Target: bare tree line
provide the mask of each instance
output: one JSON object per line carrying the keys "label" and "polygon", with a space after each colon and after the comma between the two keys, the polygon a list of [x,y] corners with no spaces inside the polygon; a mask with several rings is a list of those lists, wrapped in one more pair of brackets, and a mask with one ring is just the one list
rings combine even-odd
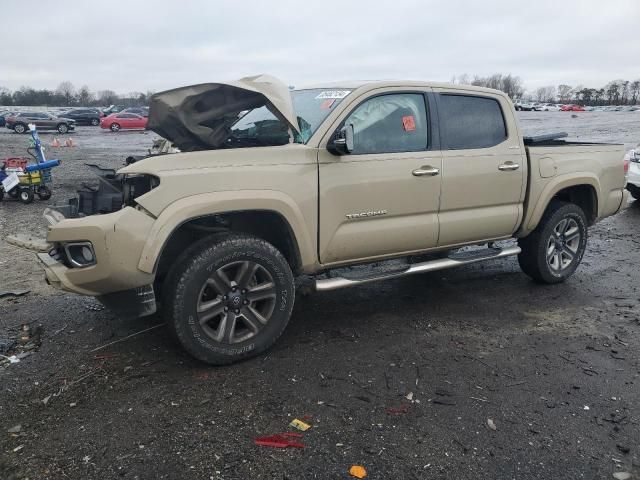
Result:
{"label": "bare tree line", "polygon": [[60,83],[55,90],[43,89],[36,89],[26,86],[21,87],[17,90],[13,91],[0,86],[0,105],[7,106],[49,106],[53,107],[82,106],[108,106],[114,104],[123,105],[127,107],[134,106],[148,105],[150,97],[154,92],[132,92],[122,95],[110,90],[103,90],[96,92],[91,91],[86,84],[77,89],[69,80]]}
{"label": "bare tree line", "polygon": [[574,87],[565,84],[561,84],[557,86],[549,86],[538,88],[532,97],[539,102],[547,102],[574,103],[586,105],[634,105],[640,102],[640,79],[633,81],[619,79],[610,82],[605,86],[598,89],[586,87],[579,85]]}
{"label": "bare tree line", "polygon": [[472,85],[498,89],[508,94],[511,99],[519,99],[534,100],[544,103],[572,103],[584,105],[634,105],[640,103],[640,79],[633,81],[620,79],[611,81],[601,88],[590,88],[583,85],[573,86],[561,84],[556,87],[552,85],[538,88],[533,93],[525,92],[521,78],[510,74],[506,75],[497,73],[487,77],[474,76],[473,78],[466,74],[452,78],[452,83]]}
{"label": "bare tree line", "polygon": [[[570,103],[596,105],[634,105],[640,103],[640,79],[633,81],[619,79],[610,82],[600,89],[586,87],[582,85],[574,86],[561,84],[556,87],[552,85],[538,88],[533,93],[525,92],[522,80],[519,76],[497,73],[486,77],[462,75],[452,77],[451,82],[457,84],[480,86],[504,91],[512,100],[519,99],[534,100],[545,103]],[[129,106],[148,105],[152,92],[132,92],[122,95],[111,90],[91,91],[88,86],[84,85],[77,89],[70,81],[63,81],[55,90],[43,89],[38,90],[25,85],[14,91],[0,86],[0,105],[7,106],[107,106],[113,104]]]}

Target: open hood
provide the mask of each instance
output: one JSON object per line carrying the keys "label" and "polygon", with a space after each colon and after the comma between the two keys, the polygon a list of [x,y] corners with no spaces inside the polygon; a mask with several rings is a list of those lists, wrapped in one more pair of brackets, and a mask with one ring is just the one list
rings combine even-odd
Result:
{"label": "open hood", "polygon": [[279,80],[269,75],[257,75],[226,83],[209,83],[177,88],[154,94],[151,99],[147,128],[169,140],[182,151],[218,148],[223,145],[229,134],[229,127],[237,121],[239,114],[243,111],[266,106],[278,117],[289,125],[296,132],[300,131],[293,107],[289,88]]}

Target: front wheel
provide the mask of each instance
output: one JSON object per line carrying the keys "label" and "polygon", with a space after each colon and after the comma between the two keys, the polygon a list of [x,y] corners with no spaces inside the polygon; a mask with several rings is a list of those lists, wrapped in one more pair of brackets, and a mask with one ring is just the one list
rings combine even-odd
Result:
{"label": "front wheel", "polygon": [[30,188],[20,189],[19,197],[20,201],[25,204],[29,204],[33,202],[34,198],[34,193],[32,189]]}
{"label": "front wheel", "polygon": [[192,356],[207,363],[217,365],[228,364],[255,356],[267,349],[279,338],[288,323],[294,303],[295,291],[293,275],[287,261],[277,249],[267,242],[257,237],[234,235],[220,238],[210,237],[199,242],[184,252],[176,261],[163,292],[167,324],[177,340]]}
{"label": "front wheel", "polygon": [[93,126],[98,126],[100,124],[100,120],[97,118],[92,118],[90,121],[90,125]]}
{"label": "front wheel", "polygon": [[67,125],[63,123],[62,123],[58,125],[56,129],[61,134],[66,134],[68,131],[69,130]]}
{"label": "front wheel", "polygon": [[120,129],[121,128],[119,124],[117,123],[112,123],[110,127],[111,131],[116,132],[118,132]]}
{"label": "front wheel", "polygon": [[559,201],[553,201],[548,207],[537,228],[528,236],[517,240],[522,251],[517,257],[521,268],[526,274],[535,280],[543,283],[552,284],[562,282],[572,275],[580,264],[586,248],[587,238],[586,216],[581,208],[575,204]]}
{"label": "front wheel", "polygon": [[14,131],[19,134],[22,134],[26,132],[27,130],[26,126],[23,124],[16,124],[14,127]]}

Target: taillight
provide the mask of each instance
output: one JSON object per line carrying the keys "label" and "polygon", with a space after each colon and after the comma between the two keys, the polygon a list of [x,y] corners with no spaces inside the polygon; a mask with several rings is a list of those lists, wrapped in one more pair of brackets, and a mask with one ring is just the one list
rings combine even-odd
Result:
{"label": "taillight", "polygon": [[627,176],[629,171],[630,162],[631,156],[631,152],[627,152],[629,153],[626,153],[623,159],[623,167],[625,176]]}

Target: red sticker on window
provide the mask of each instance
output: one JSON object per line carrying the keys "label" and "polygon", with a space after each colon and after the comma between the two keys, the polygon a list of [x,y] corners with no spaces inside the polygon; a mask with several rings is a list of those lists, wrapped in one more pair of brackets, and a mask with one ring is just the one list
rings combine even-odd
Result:
{"label": "red sticker on window", "polygon": [[412,115],[408,115],[410,116],[403,116],[402,121],[404,130],[408,132],[411,131],[415,131],[416,128],[414,116]]}
{"label": "red sticker on window", "polygon": [[335,98],[331,98],[323,101],[320,105],[320,109],[324,110],[325,109],[330,109],[335,102],[336,99]]}

